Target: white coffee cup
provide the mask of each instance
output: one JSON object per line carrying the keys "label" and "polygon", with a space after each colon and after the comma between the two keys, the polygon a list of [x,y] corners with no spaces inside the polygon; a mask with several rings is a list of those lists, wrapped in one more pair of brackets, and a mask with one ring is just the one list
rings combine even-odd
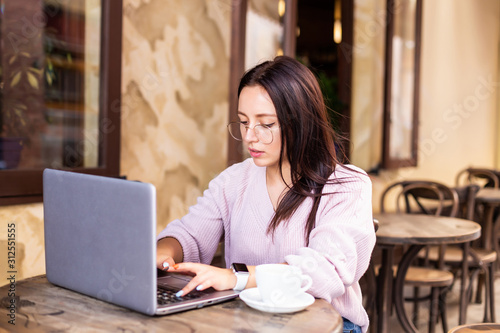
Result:
{"label": "white coffee cup", "polygon": [[312,280],[310,276],[302,274],[301,269],[298,267],[284,264],[264,264],[256,266],[256,281],[259,292],[263,301],[268,304],[275,305],[284,305],[292,301],[296,297],[310,288],[312,284]]}

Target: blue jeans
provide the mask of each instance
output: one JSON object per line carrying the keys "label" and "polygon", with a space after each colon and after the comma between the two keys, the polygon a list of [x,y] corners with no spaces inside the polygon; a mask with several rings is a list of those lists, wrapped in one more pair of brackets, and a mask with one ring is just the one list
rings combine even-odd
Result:
{"label": "blue jeans", "polygon": [[343,320],[343,333],[362,333],[361,328],[360,326],[353,323],[347,319],[346,318],[342,318]]}

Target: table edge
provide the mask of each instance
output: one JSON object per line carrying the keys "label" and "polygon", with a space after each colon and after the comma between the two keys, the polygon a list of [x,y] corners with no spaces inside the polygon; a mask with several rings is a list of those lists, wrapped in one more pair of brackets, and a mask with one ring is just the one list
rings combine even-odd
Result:
{"label": "table edge", "polygon": [[[376,233],[376,243],[382,245],[403,245],[407,244],[424,245],[458,244],[459,244],[479,239],[481,236],[482,228],[480,224],[475,221],[454,217],[438,216],[441,218],[450,218],[465,221],[476,225],[477,229],[461,235],[445,236],[437,238],[421,237],[405,238],[393,236],[384,236],[379,233]],[[400,213],[380,213],[374,214],[374,218],[378,219],[379,221],[383,219],[383,215],[396,215]],[[400,214],[407,216],[429,216],[424,214],[406,214],[402,213]]]}

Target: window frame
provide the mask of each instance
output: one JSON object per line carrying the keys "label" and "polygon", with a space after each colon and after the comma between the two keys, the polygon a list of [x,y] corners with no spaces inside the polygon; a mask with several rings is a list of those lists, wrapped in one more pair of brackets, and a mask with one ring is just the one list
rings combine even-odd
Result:
{"label": "window frame", "polygon": [[[100,167],[88,168],[65,168],[64,170],[104,176],[118,177],[120,172],[121,98],[122,18],[122,0],[116,1],[102,1],[100,74],[99,103],[99,148],[98,157]],[[0,206],[41,202],[43,198],[43,186],[42,179],[43,169],[19,170],[0,170]]]}
{"label": "window frame", "polygon": [[384,169],[395,169],[405,167],[412,167],[417,166],[418,160],[418,135],[419,113],[420,61],[421,55],[422,23],[422,12],[423,8],[422,0],[416,0],[415,17],[414,78],[413,83],[414,87],[413,91],[412,110],[411,120],[412,119],[410,154],[410,158],[400,158],[392,157],[390,153],[390,144],[393,139],[391,131],[392,118],[393,110],[391,109],[392,87],[392,60],[394,27],[394,16],[397,15],[397,0],[387,0],[386,5],[386,30],[385,53],[384,105],[383,114],[383,130],[381,167]]}

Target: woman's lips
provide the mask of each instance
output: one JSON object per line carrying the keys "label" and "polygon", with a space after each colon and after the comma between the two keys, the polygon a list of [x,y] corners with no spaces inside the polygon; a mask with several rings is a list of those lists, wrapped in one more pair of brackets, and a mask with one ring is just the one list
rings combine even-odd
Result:
{"label": "woman's lips", "polygon": [[264,152],[262,151],[257,150],[249,148],[248,150],[251,156],[254,158],[260,157]]}

